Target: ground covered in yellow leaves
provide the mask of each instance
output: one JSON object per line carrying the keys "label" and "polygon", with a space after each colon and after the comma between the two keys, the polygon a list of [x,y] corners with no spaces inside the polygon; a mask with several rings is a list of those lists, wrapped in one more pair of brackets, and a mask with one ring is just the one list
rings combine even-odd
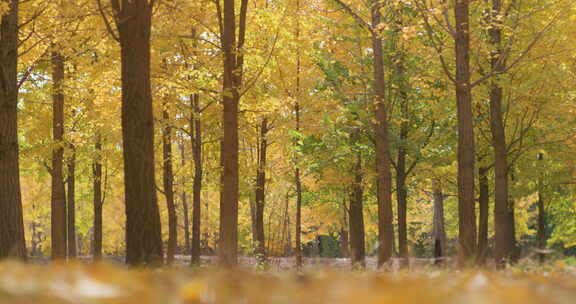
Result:
{"label": "ground covered in yellow leaves", "polygon": [[157,303],[285,303],[441,303],[505,303],[509,304],[552,303],[576,303],[576,270],[564,264],[549,265],[535,269],[517,268],[501,272],[472,270],[461,272],[453,270],[427,269],[391,273],[370,271],[356,272],[319,270],[299,275],[289,271],[271,272],[248,271],[226,272],[208,268],[194,269],[182,267],[153,270],[131,270],[120,266],[108,264],[94,265],[75,264],[61,265],[27,265],[16,263],[0,263],[0,303],[37,304],[52,303],[136,303],[140,304]]}

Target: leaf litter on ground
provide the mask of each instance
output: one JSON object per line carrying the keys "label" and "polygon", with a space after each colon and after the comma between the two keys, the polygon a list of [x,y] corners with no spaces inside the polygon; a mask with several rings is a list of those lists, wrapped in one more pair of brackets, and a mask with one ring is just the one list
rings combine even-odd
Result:
{"label": "leaf litter on ground", "polygon": [[551,265],[530,269],[515,267],[504,271],[422,269],[390,272],[374,271],[350,271],[319,268],[315,270],[299,274],[290,271],[260,272],[249,270],[225,271],[214,268],[169,267],[158,269],[131,269],[111,264],[92,264],[78,263],[39,265],[5,262],[0,265],[0,304],[104,303],[147,304],[163,303],[174,304],[246,303],[311,304],[349,304],[451,303],[475,304],[480,303],[533,304],[546,303],[571,304],[576,303],[576,271],[565,265]]}

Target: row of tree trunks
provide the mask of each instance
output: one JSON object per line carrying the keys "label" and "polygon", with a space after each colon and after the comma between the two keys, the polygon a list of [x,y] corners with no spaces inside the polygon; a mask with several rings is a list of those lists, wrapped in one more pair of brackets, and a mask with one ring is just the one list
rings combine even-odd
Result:
{"label": "row of tree trunks", "polygon": [[118,31],[121,50],[122,98],[122,126],[125,192],[126,220],[126,263],[130,265],[158,265],[163,263],[162,235],[158,202],[156,197],[154,150],[154,122],[150,78],[150,39],[152,19],[152,9],[153,1],[143,0],[111,0],[113,10]]}
{"label": "row of tree trunks", "polygon": [[375,130],[376,161],[377,181],[378,221],[378,233],[379,237],[378,256],[378,265],[379,267],[390,261],[393,253],[394,241],[392,203],[391,195],[392,181],[390,169],[388,127],[388,121],[387,106],[385,100],[385,89],[384,68],[382,38],[376,29],[378,29],[382,20],[380,9],[382,5],[380,1],[372,0],[371,5],[372,46],[374,51],[373,61],[374,87],[374,97],[376,109],[374,126]]}
{"label": "row of tree trunks", "polygon": [[95,151],[95,155],[92,166],[93,182],[93,206],[94,210],[93,229],[93,258],[96,262],[102,259],[102,218],[103,206],[102,183],[103,178],[102,169],[102,138],[99,132],[97,133],[94,145]]}
{"label": "row of tree trunks", "polygon": [[258,145],[258,159],[256,179],[255,198],[255,210],[254,214],[255,218],[255,235],[254,241],[255,245],[255,254],[260,263],[264,263],[266,260],[265,244],[264,221],[265,195],[266,187],[266,166],[268,142],[267,136],[270,128],[267,118],[263,118],[261,124]]}
{"label": "row of tree trunks", "polygon": [[169,232],[166,259],[167,264],[173,264],[177,248],[177,220],[174,187],[173,158],[172,153],[172,127],[169,125],[170,121],[170,114],[166,102],[163,106],[162,114],[165,125],[162,131],[163,151],[163,177],[164,195],[166,200],[168,215]]}
{"label": "row of tree trunks", "polygon": [[19,155],[17,113],[18,91],[17,69],[18,63],[18,18],[19,0],[2,0],[7,3],[9,9],[1,16],[0,33],[0,69],[2,73],[0,80],[0,191],[0,259],[9,258],[26,259],[26,254],[19,171]]}
{"label": "row of tree trunks", "polygon": [[64,58],[58,51],[58,46],[54,45],[51,56],[53,85],[52,100],[53,98],[52,111],[53,116],[52,125],[53,141],[52,162],[50,170],[51,176],[51,233],[52,259],[66,259],[67,253],[67,228],[66,195],[63,170],[64,162],[64,144],[63,140],[64,130],[64,89],[63,85],[64,79]]}
{"label": "row of tree trunks", "polygon": [[472,101],[470,75],[470,43],[469,0],[456,0],[454,5],[455,25],[455,52],[456,74],[455,78],[458,128],[458,189],[459,239],[459,266],[468,266],[473,263],[476,256],[477,243],[476,238],[476,224],[470,223],[476,223],[475,206],[475,145],[473,123]]}

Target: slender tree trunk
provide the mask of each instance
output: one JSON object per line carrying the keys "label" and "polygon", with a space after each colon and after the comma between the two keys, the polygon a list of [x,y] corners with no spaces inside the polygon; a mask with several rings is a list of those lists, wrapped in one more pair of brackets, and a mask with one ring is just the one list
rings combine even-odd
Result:
{"label": "slender tree trunk", "polygon": [[3,1],[8,3],[9,9],[1,18],[0,33],[0,67],[3,75],[0,79],[0,191],[0,259],[11,258],[26,259],[26,253],[23,218],[19,172],[19,156],[17,114],[18,91],[17,84],[18,48],[18,16],[19,0]]}
{"label": "slender tree trunk", "polygon": [[154,140],[154,122],[150,78],[150,35],[152,19],[152,4],[147,0],[111,0],[115,14],[121,48],[122,86],[122,126],[125,188],[126,222],[126,263],[130,265],[139,265],[143,264],[156,265],[163,264],[163,255],[161,225],[155,183]]}
{"label": "slender tree trunk", "polygon": [[71,146],[72,153],[68,162],[68,172],[67,183],[68,187],[67,198],[67,228],[68,258],[77,258],[77,252],[76,244],[77,238],[76,239],[75,213],[75,188],[76,154],[74,146]]}
{"label": "slender tree trunk", "polygon": [[434,253],[435,263],[436,265],[443,264],[443,260],[445,256],[446,252],[446,235],[444,225],[444,196],[441,184],[439,180],[435,179],[433,182],[433,194],[434,204],[433,209],[433,227],[432,234]]}
{"label": "slender tree trunk", "polygon": [[[365,268],[365,231],[363,213],[363,183],[362,160],[361,153],[357,151],[356,162],[354,169],[354,182],[351,189],[350,198],[349,216],[350,230],[351,259],[352,269],[358,268],[362,269]],[[357,134],[353,136],[358,138],[358,133]]]}
{"label": "slender tree trunk", "polygon": [[[379,34],[375,32],[372,36],[372,44],[374,52],[373,64],[374,74],[374,88],[376,107],[375,119],[376,149],[377,193],[378,209],[378,233],[379,237],[378,256],[378,268],[386,263],[391,259],[393,252],[394,240],[392,204],[391,193],[392,181],[390,168],[388,130],[388,110],[385,101],[385,90],[384,69],[382,39]],[[375,30],[381,24],[380,2],[375,0],[372,0],[372,6],[371,10],[372,20],[372,26]]]}
{"label": "slender tree trunk", "polygon": [[92,167],[93,175],[93,205],[94,211],[93,234],[93,259],[98,262],[102,257],[102,210],[103,206],[102,183],[102,139],[100,134],[97,134],[95,144],[95,156]]}
{"label": "slender tree trunk", "polygon": [[266,181],[266,169],[267,149],[268,145],[267,136],[269,130],[268,119],[263,117],[261,124],[260,131],[259,150],[257,174],[256,180],[255,203],[255,211],[256,249],[256,254],[261,263],[266,261],[266,254],[264,245],[265,240],[264,227],[264,216]]}
{"label": "slender tree trunk", "polygon": [[456,88],[458,131],[458,194],[459,202],[458,206],[459,222],[459,263],[461,267],[469,266],[475,257],[477,245],[476,236],[476,226],[469,223],[476,223],[474,190],[475,184],[475,154],[471,90],[470,81],[470,66],[469,62],[470,44],[469,19],[469,0],[456,0],[454,8],[456,25],[455,40],[456,72]]}
{"label": "slender tree trunk", "polygon": [[[545,227],[546,229],[545,210],[544,202],[543,200],[541,186],[538,193],[538,200],[537,204],[538,208],[538,247],[541,251],[546,249],[546,234]],[[542,251],[538,254],[539,262],[544,264],[546,255]]]}
{"label": "slender tree trunk", "polygon": [[[184,229],[185,241],[185,248],[186,254],[191,254],[191,250],[190,227],[189,216],[188,195],[186,190],[185,181],[185,177],[182,177],[181,183],[181,187],[180,198],[182,202],[183,210]],[[179,148],[181,156],[181,167],[185,169],[187,161],[184,144],[184,138],[179,143]]]}
{"label": "slender tree trunk", "polygon": [[349,234],[348,215],[349,211],[346,205],[345,201],[343,201],[343,211],[344,209],[343,216],[342,227],[340,233],[340,248],[342,255],[342,257],[346,258],[350,257],[350,249]]}
{"label": "slender tree trunk", "polygon": [[235,267],[237,263],[238,223],[238,206],[239,184],[238,161],[239,157],[238,126],[238,112],[240,97],[240,88],[242,84],[243,56],[243,48],[245,36],[248,0],[241,0],[240,15],[238,25],[238,40],[236,37],[235,0],[223,0],[223,9],[221,41],[223,53],[224,76],[222,96],[223,101],[223,123],[224,133],[222,142],[221,155],[223,167],[222,198],[220,204],[220,240],[219,253],[220,265],[224,267]]}
{"label": "slender tree trunk", "polygon": [[192,102],[192,109],[193,116],[191,120],[194,134],[192,138],[192,151],[194,166],[193,195],[192,235],[192,242],[191,265],[199,265],[200,263],[201,248],[200,244],[201,226],[201,197],[203,173],[202,151],[202,126],[200,118],[200,98],[198,94],[194,94],[191,96]]}
{"label": "slender tree trunk", "polygon": [[[294,153],[294,161],[295,169],[294,173],[296,192],[295,233],[295,248],[294,252],[297,270],[301,271],[303,266],[301,236],[301,217],[302,193],[301,172],[299,166],[299,160],[298,153]],[[295,115],[296,132],[300,133],[301,129],[300,122],[301,114],[300,109],[301,87],[301,57],[300,50],[299,47],[296,51],[296,58],[297,62],[296,71],[296,88],[294,109]],[[298,43],[300,40],[300,21],[299,17],[300,11],[300,0],[296,0],[296,10],[295,14],[296,18],[296,30],[295,37]]]}
{"label": "slender tree trunk", "polygon": [[[494,149],[495,187],[495,206],[494,211],[495,233],[494,259],[498,267],[504,267],[511,257],[513,253],[514,247],[510,243],[512,231],[509,222],[508,168],[505,129],[502,108],[502,102],[503,90],[497,78],[491,79],[490,102],[490,111],[492,140],[492,144]],[[493,49],[490,54],[491,68],[491,73],[499,74],[503,72],[505,67],[505,63],[502,57],[502,33],[501,29],[502,23],[500,14],[502,7],[501,0],[492,0],[492,8],[490,18],[491,26],[489,30],[489,39]]]}
{"label": "slender tree trunk", "polygon": [[53,87],[53,122],[52,126],[54,146],[52,154],[51,178],[51,218],[52,252],[52,259],[66,259],[67,253],[67,231],[66,196],[63,173],[64,153],[64,144],[63,140],[64,130],[64,94],[63,90],[64,74],[64,59],[62,55],[54,50],[51,55]]}
{"label": "slender tree trunk", "polygon": [[488,172],[488,168],[482,167],[478,169],[479,173],[479,209],[478,250],[478,254],[477,263],[481,266],[485,265],[488,249],[488,228],[489,206],[489,187],[487,174]]}
{"label": "slender tree trunk", "polygon": [[164,193],[166,200],[168,212],[169,234],[167,250],[167,264],[173,264],[177,248],[177,220],[175,200],[174,189],[174,182],[172,148],[172,128],[170,125],[170,115],[166,104],[164,104],[163,117],[165,125],[162,132],[163,148],[163,177]]}
{"label": "slender tree trunk", "polygon": [[406,147],[406,142],[408,139],[408,118],[408,104],[407,97],[403,96],[401,105],[402,109],[402,120],[400,128],[400,146],[398,152],[398,157],[396,171],[396,191],[398,219],[398,238],[400,263],[401,267],[408,267],[409,264],[407,233],[407,194],[406,181],[407,177],[406,158],[407,154]]}

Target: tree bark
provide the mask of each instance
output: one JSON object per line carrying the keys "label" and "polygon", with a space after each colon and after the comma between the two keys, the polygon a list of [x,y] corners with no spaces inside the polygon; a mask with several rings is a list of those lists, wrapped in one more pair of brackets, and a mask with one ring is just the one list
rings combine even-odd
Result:
{"label": "tree bark", "polygon": [[[57,51],[53,51],[51,55],[52,70],[53,88],[52,96],[53,100],[52,110],[53,112],[53,119],[52,126],[54,146],[52,153],[51,180],[51,231],[52,253],[52,259],[66,259],[67,255],[67,231],[66,194],[63,174],[64,152],[64,145],[63,141],[64,129],[64,94],[63,90],[64,74],[64,57]],[[52,47],[57,48],[57,46]]]}
{"label": "tree bark", "polygon": [[150,78],[150,35],[152,19],[152,3],[147,0],[111,0],[115,14],[121,49],[122,91],[122,126],[125,190],[126,220],[126,263],[130,265],[140,265],[145,264],[155,266],[163,263],[163,254],[160,217],[155,185],[154,138],[154,124]]}
{"label": "tree bark", "polygon": [[13,258],[25,260],[27,256],[26,252],[19,172],[19,157],[17,111],[18,93],[17,83],[18,49],[18,18],[19,0],[2,0],[8,3],[10,9],[1,17],[0,34],[0,69],[2,73],[0,80],[0,210],[0,259]]}
{"label": "tree bark", "polygon": [[[181,199],[183,210],[184,229],[185,243],[185,254],[191,254],[191,250],[190,227],[189,216],[188,195],[186,190],[185,181],[185,177],[182,177],[181,184],[180,201]],[[179,147],[181,158],[181,167],[184,168],[186,167],[187,160],[184,146],[183,137],[179,143]]]}
{"label": "tree bark", "polygon": [[[505,129],[502,108],[502,102],[503,90],[498,81],[498,77],[493,77],[490,84],[490,124],[492,136],[492,145],[494,149],[495,187],[495,206],[494,210],[495,234],[494,257],[497,267],[503,268],[511,258],[513,253],[514,248],[510,243],[512,231],[509,222],[509,215],[508,170],[507,151]],[[491,68],[491,73],[500,74],[505,70],[505,63],[502,57],[503,51],[501,43],[502,37],[502,32],[501,28],[502,24],[500,13],[502,9],[502,4],[501,0],[492,0],[492,7],[490,17],[489,41],[493,49],[490,54]]]}
{"label": "tree bark", "polygon": [[223,109],[223,124],[224,132],[221,151],[221,157],[223,164],[222,196],[220,204],[220,229],[219,260],[221,267],[237,267],[238,217],[239,176],[238,169],[239,149],[238,136],[238,112],[240,97],[240,88],[242,84],[243,56],[243,46],[245,37],[246,17],[248,0],[241,0],[240,15],[238,26],[238,40],[236,36],[235,0],[223,0],[223,9],[221,41],[223,56],[224,75],[222,95]]}
{"label": "tree bark", "polygon": [[459,222],[459,265],[463,267],[471,264],[476,255],[477,242],[476,237],[476,225],[470,223],[476,223],[474,190],[475,184],[475,149],[473,123],[472,102],[470,79],[470,65],[469,61],[470,45],[469,18],[469,0],[456,0],[454,8],[456,25],[455,25],[456,93],[458,128],[458,196],[459,202],[458,206]]}
{"label": "tree bark", "polygon": [[177,233],[177,220],[175,200],[174,189],[173,158],[172,154],[172,128],[170,125],[170,114],[166,104],[163,104],[163,118],[165,125],[162,132],[163,150],[163,179],[164,193],[166,200],[168,213],[169,235],[166,258],[167,256],[167,264],[173,264],[177,248],[177,242],[178,238]]}
{"label": "tree bark", "polygon": [[408,139],[408,131],[409,125],[408,118],[408,103],[407,96],[401,92],[402,97],[401,104],[402,120],[400,128],[400,145],[398,151],[398,156],[396,168],[396,194],[398,218],[398,241],[399,247],[400,267],[409,267],[408,245],[407,236],[407,194],[406,181],[407,177],[406,158],[407,156],[406,143]]}
{"label": "tree bark", "polygon": [[264,229],[264,216],[266,181],[266,170],[267,150],[268,144],[267,135],[269,130],[268,119],[263,117],[260,128],[258,165],[257,170],[255,196],[255,234],[256,256],[260,263],[266,262],[265,238]]}
{"label": "tree bark", "polygon": [[67,233],[68,255],[69,258],[76,258],[77,256],[76,238],[75,215],[75,182],[76,160],[76,154],[75,149],[72,145],[71,149],[72,153],[68,162],[68,171],[67,184],[68,188],[67,197]]}
{"label": "tree bark", "polygon": [[343,215],[342,226],[340,232],[340,248],[342,255],[342,257],[346,258],[350,257],[349,226],[348,222],[349,224],[348,215],[349,211],[346,205],[345,201],[342,202],[343,206],[343,211],[344,209]]}
{"label": "tree bark", "polygon": [[[351,188],[349,213],[350,233],[351,257],[351,265],[353,269],[357,268],[361,269],[365,269],[365,231],[363,213],[363,185],[362,158],[360,152],[356,152],[356,163],[354,167],[354,181]],[[357,132],[353,136],[357,138],[359,136]]]}
{"label": "tree bark", "polygon": [[95,155],[92,166],[93,178],[93,206],[94,210],[93,235],[93,259],[99,262],[102,258],[102,212],[103,206],[102,183],[102,139],[99,133],[96,135],[95,148]]}
{"label": "tree bark", "polygon": [[478,252],[477,263],[481,266],[485,265],[488,249],[488,228],[489,206],[489,187],[487,174],[488,172],[488,168],[482,167],[478,169],[479,173],[479,211],[478,248]]}
{"label": "tree bark", "polygon": [[441,183],[438,179],[433,179],[433,194],[434,204],[433,209],[433,226],[432,235],[434,252],[435,264],[438,265],[444,263],[444,259],[446,252],[446,235],[444,225],[444,196]]}
{"label": "tree bark", "polygon": [[192,151],[194,166],[193,197],[192,233],[192,246],[191,261],[192,265],[199,265],[200,263],[201,248],[200,244],[201,226],[201,196],[203,172],[202,151],[202,127],[200,117],[200,98],[198,94],[194,94],[191,96],[192,102],[192,111],[193,115],[191,119],[191,124],[193,128],[194,135],[192,137]]}
{"label": "tree bark", "polygon": [[[391,193],[392,181],[390,169],[388,129],[388,121],[387,106],[385,102],[385,90],[384,69],[382,39],[378,33],[373,31],[372,38],[372,44],[374,52],[373,64],[374,82],[373,88],[375,96],[376,110],[375,116],[376,154],[377,188],[378,214],[378,233],[379,237],[378,256],[378,267],[380,267],[391,259],[393,251],[394,237],[392,218],[393,219]],[[380,1],[372,0],[371,14],[372,18],[372,27],[376,30],[381,22]]]}
{"label": "tree bark", "polygon": [[[301,271],[303,263],[302,258],[301,229],[301,217],[302,195],[302,191],[301,174],[299,166],[299,159],[297,151],[294,156],[294,162],[295,166],[294,173],[296,192],[295,233],[295,249],[294,251],[297,271]],[[301,71],[301,56],[299,48],[296,53],[297,66],[296,69],[296,92],[294,110],[295,114],[296,132],[300,134],[301,128],[300,123],[301,115],[300,111]],[[300,21],[299,17],[300,9],[300,0],[296,0],[296,39],[299,43],[300,37]]]}
{"label": "tree bark", "polygon": [[[541,185],[538,194],[538,200],[537,204],[538,208],[538,247],[541,251],[546,249],[546,233],[545,228],[546,230],[545,208],[542,193]],[[539,262],[544,264],[546,256],[542,251],[538,255]],[[539,184],[541,184],[540,180]]]}

